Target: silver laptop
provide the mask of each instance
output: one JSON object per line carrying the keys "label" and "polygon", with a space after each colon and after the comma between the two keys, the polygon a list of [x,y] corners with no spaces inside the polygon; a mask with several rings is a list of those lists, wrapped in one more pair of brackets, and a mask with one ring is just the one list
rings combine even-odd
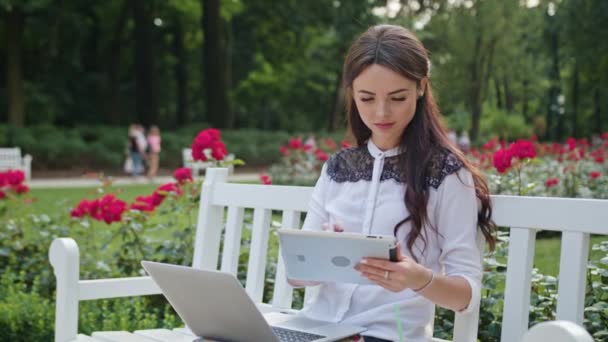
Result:
{"label": "silver laptop", "polygon": [[312,320],[298,315],[276,312],[262,313],[247,294],[236,277],[231,274],[217,271],[200,270],[189,267],[145,261],[141,264],[161,289],[168,301],[195,336],[214,341],[276,341],[334,341],[363,332],[366,328]]}

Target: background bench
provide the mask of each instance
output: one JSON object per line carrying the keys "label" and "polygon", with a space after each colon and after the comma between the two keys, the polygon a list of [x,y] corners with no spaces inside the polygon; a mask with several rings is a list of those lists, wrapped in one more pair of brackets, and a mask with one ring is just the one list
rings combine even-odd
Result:
{"label": "background bench", "polygon": [[[210,162],[196,161],[192,158],[192,152],[191,148],[184,148],[182,151],[183,163],[183,167],[187,167],[191,169],[193,176],[198,176],[203,171],[208,168],[213,167],[213,163]],[[229,174],[233,174],[233,167],[232,164],[229,168]],[[234,158],[234,154],[230,154],[226,157],[227,159]]]}
{"label": "background bench", "polygon": [[32,157],[28,154],[22,157],[21,149],[17,147],[11,148],[0,148],[0,171],[11,169],[17,169],[22,170],[25,174],[26,180],[31,180],[31,165]]}
{"label": "background bench", "polygon": [[[511,228],[507,268],[501,342],[521,341],[527,331],[530,306],[531,279],[536,233],[538,229],[558,231],[562,234],[557,310],[557,319],[575,323],[576,325],[559,324],[548,327],[549,331],[564,337],[564,341],[589,341],[586,332],[575,329],[577,325],[582,326],[586,275],[590,233],[608,235],[608,200],[493,196],[493,218],[498,225]],[[253,185],[227,183],[228,169],[208,169],[202,190],[194,249],[193,268],[219,269],[236,275],[241,244],[241,236],[245,208],[254,208],[252,232],[245,288],[250,297],[264,308],[292,308],[293,289],[286,283],[284,266],[279,253],[273,296],[270,303],[262,304],[272,210],[282,212],[282,227],[300,228],[302,215],[307,209],[312,191],[310,187]],[[84,300],[158,294],[160,290],[149,277],[91,280],[81,280],[79,276],[79,251],[75,241],[69,238],[53,240],[49,254],[57,280],[55,341],[128,341],[169,341],[184,334],[184,330],[170,331],[165,329],[140,331],[135,335],[128,332],[98,332],[93,334],[94,339],[77,334],[78,302]],[[478,312],[468,314],[455,314],[453,342],[477,342]],[[222,232],[224,237],[221,261],[219,251]],[[307,297],[314,288],[307,290]]]}

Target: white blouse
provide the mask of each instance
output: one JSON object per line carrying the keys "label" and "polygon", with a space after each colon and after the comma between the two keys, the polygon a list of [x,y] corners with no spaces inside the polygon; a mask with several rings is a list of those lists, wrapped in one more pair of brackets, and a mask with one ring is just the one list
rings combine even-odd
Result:
{"label": "white blouse", "polygon": [[[303,226],[304,230],[320,230],[323,223],[338,224],[347,232],[354,232],[393,235],[394,226],[409,215],[404,203],[405,186],[396,170],[398,148],[382,151],[369,140],[367,147],[353,148],[341,151],[326,162],[314,190],[308,212]],[[445,154],[434,177],[426,180],[429,185],[429,195],[427,211],[426,248],[419,237],[413,246],[418,262],[437,273],[453,276],[460,276],[467,280],[472,289],[471,303],[478,303],[481,290],[481,254],[480,247],[482,235],[477,232],[477,216],[478,208],[472,176],[452,154]],[[398,305],[405,341],[426,342],[433,333],[426,328],[432,320],[434,312],[434,303],[409,289],[395,293],[376,285],[362,285],[338,283],[324,283],[319,286],[317,294],[305,303],[302,314],[310,318],[362,326],[369,329],[362,334],[395,341],[399,339],[395,304]],[[397,234],[404,255],[412,256],[406,247],[406,238],[411,226],[408,221],[400,227]],[[462,312],[470,312],[477,309],[477,305],[470,305]],[[436,233],[427,224],[437,228]]]}

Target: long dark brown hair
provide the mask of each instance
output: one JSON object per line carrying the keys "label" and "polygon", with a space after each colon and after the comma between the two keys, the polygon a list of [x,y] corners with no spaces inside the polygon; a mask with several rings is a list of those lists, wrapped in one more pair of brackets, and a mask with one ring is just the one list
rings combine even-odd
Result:
{"label": "long dark brown hair", "polygon": [[[426,247],[425,225],[428,221],[427,204],[429,196],[427,181],[433,156],[443,150],[451,153],[458,158],[472,175],[477,198],[481,203],[477,223],[491,249],[496,245],[495,226],[491,219],[492,210],[488,186],[481,173],[448,138],[445,126],[428,80],[421,96],[417,99],[415,115],[404,131],[400,143],[400,149],[407,152],[399,155],[399,165],[401,174],[405,177],[407,187],[404,200],[410,214],[395,226],[395,236],[399,226],[411,220],[411,230],[407,237],[406,244],[411,255],[417,260],[412,248],[419,236]],[[361,119],[353,97],[353,80],[368,67],[374,64],[383,66],[417,83],[418,87],[422,86],[421,80],[429,76],[430,64],[427,50],[414,34],[402,27],[391,25],[378,25],[367,30],[353,43],[346,56],[343,71],[343,84],[345,88],[349,133],[359,146],[363,146],[370,138],[372,132]],[[437,227],[431,227],[435,232]]]}

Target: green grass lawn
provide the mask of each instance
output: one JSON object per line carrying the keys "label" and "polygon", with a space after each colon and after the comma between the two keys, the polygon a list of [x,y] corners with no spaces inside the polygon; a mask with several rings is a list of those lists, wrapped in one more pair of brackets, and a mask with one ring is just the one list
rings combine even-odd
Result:
{"label": "green grass lawn", "polygon": [[[82,199],[92,199],[102,196],[96,188],[55,188],[51,189],[33,189],[29,195],[34,201],[29,206],[28,212],[39,214],[45,213],[69,215],[69,211]],[[558,275],[561,239],[557,238],[541,239],[537,240],[534,266],[538,268],[542,274]],[[116,194],[120,199],[130,202],[137,196],[151,194],[158,185],[148,184],[144,185],[134,185],[115,187],[111,187],[109,191]],[[608,236],[592,236],[590,246],[601,241],[608,240]],[[604,256],[598,251],[590,251],[590,257],[597,260]],[[277,242],[274,236],[270,238],[271,251],[275,251]],[[159,232],[158,239],[163,239],[169,236],[168,232]],[[275,216],[272,220],[280,222],[280,217]],[[247,234],[242,237],[245,238]]]}
{"label": "green grass lawn", "polygon": [[[81,199],[92,199],[102,197],[97,188],[50,188],[48,189],[32,189],[29,195],[34,201],[30,206],[30,211],[35,214],[48,213],[59,211],[66,211],[69,215],[69,210],[77,205]],[[159,186],[152,184],[147,184],[143,185],[115,186],[110,188],[111,192],[121,199],[129,203],[137,196],[150,194]]]}

